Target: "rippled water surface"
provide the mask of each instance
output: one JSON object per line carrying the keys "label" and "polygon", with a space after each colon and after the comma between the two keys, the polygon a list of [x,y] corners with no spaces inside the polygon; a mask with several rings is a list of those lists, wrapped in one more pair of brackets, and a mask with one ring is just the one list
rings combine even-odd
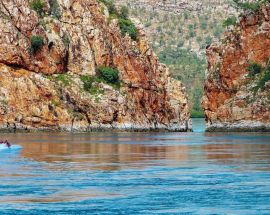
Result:
{"label": "rippled water surface", "polygon": [[53,133],[29,134],[0,134],[2,139],[6,138],[18,145],[9,150],[0,148],[0,214],[77,214],[202,214],[270,214],[270,133],[204,133],[202,120],[195,120],[195,133],[101,133],[79,134]]}

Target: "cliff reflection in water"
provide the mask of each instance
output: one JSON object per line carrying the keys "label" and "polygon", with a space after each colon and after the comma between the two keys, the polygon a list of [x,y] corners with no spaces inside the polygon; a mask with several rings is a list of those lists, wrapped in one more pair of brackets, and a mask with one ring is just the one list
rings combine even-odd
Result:
{"label": "cliff reflection in water", "polygon": [[[195,134],[176,134],[168,135],[141,133],[117,133],[75,134],[54,134],[24,134],[10,135],[9,139],[20,144],[23,148],[21,155],[34,161],[51,163],[53,162],[61,164],[62,162],[71,164],[63,166],[70,169],[79,170],[91,169],[102,170],[116,170],[128,168],[143,168],[157,164],[176,166],[191,166],[200,163],[205,163],[230,164],[242,162],[247,163],[257,162],[256,160],[269,163],[270,159],[270,153],[269,136],[265,136],[258,145],[250,140],[249,136],[245,134],[241,138],[226,136],[219,134],[203,134],[197,135],[197,140]],[[195,141],[190,143],[190,138]]]}
{"label": "cliff reflection in water", "polygon": [[[90,164],[87,166],[79,166],[84,169],[84,168],[108,170],[118,170],[122,168],[139,167],[147,166],[152,161],[162,159],[168,159],[177,161],[186,160],[188,159],[188,147],[184,146],[156,146],[136,144],[137,145],[121,144],[93,143],[58,143],[58,144],[47,142],[37,143],[23,144],[22,156],[26,158],[30,158],[40,162],[65,162],[88,163]],[[78,167],[76,164],[72,167]]]}

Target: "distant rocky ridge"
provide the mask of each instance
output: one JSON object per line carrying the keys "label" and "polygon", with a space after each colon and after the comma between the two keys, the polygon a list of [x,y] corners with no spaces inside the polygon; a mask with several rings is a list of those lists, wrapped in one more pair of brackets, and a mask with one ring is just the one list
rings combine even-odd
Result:
{"label": "distant rocky ridge", "polygon": [[208,71],[203,102],[203,107],[205,111],[209,131],[270,131],[270,45],[270,4],[261,8],[260,12],[246,13],[240,17],[240,22],[232,30],[228,31],[223,39],[218,43],[213,44],[207,49]]}
{"label": "distant rocky ridge", "polygon": [[136,1],[122,0],[117,0],[116,3],[122,5],[128,2],[131,7],[139,7],[144,8],[148,10],[154,11],[161,11],[173,13],[177,14],[182,13],[185,11],[200,11],[208,8],[211,9],[218,7],[222,7],[222,9],[227,10],[232,8],[228,4],[227,7],[224,3],[224,0],[206,0],[202,1],[192,0],[140,0]]}
{"label": "distant rocky ridge", "polygon": [[[130,37],[121,35],[117,20],[109,18],[108,10],[105,5],[94,0],[46,0],[43,8],[38,5],[31,6],[29,1],[15,0],[1,0],[0,6],[0,129],[12,131],[23,130],[27,131],[38,130],[90,131],[104,129],[131,130],[155,130],[186,131],[191,130],[191,125],[185,89],[182,83],[171,78],[168,70],[165,65],[159,63],[148,42],[140,23],[136,23],[138,37],[137,41],[133,41]],[[95,81],[99,71],[99,67],[113,68],[119,72],[120,83],[119,88],[100,81]],[[86,87],[83,80],[88,81]]]}

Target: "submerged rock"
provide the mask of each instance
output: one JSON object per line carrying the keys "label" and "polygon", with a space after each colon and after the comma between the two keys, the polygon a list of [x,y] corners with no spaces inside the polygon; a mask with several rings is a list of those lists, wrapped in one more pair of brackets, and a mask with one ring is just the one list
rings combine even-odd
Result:
{"label": "submerged rock", "polygon": [[207,50],[208,70],[207,79],[205,83],[205,92],[202,104],[204,108],[209,131],[222,131],[226,130],[233,131],[270,131],[270,93],[269,89],[270,79],[270,66],[269,62],[270,56],[270,30],[269,25],[270,5],[265,5],[259,12],[253,13],[247,13],[242,16],[238,25],[231,30],[227,32],[225,36],[220,43],[211,45]]}
{"label": "submerged rock", "polygon": [[[47,1],[39,14],[31,8],[29,1],[14,0],[12,1],[1,1],[0,6],[0,38],[0,128],[11,130],[68,130],[87,131],[105,129],[132,130],[155,130],[186,131],[191,130],[191,125],[185,89],[181,83],[171,78],[168,69],[159,62],[149,45],[144,32],[139,23],[135,21],[138,37],[134,42],[128,35],[122,36],[117,20],[109,17],[106,6],[94,0],[85,1],[81,0],[65,1],[67,0]],[[119,72],[120,84],[116,86],[109,84],[102,80],[91,79],[90,88],[85,87],[82,77],[98,77],[100,67],[114,68]]]}

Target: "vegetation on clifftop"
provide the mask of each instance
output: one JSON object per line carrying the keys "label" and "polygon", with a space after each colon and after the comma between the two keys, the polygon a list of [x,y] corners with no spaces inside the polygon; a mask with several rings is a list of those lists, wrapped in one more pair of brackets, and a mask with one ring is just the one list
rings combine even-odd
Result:
{"label": "vegetation on clifftop", "polygon": [[118,21],[122,36],[125,36],[127,33],[131,38],[132,40],[136,41],[138,36],[138,35],[136,27],[133,22],[129,19],[129,11],[127,7],[126,6],[122,6],[119,11],[115,6],[114,3],[112,0],[98,0],[107,6],[110,16],[110,19],[117,19]]}
{"label": "vegetation on clifftop", "polygon": [[268,0],[256,0],[252,1],[246,0],[233,0],[234,4],[236,8],[242,10],[247,11],[258,12],[262,5],[268,2]]}

